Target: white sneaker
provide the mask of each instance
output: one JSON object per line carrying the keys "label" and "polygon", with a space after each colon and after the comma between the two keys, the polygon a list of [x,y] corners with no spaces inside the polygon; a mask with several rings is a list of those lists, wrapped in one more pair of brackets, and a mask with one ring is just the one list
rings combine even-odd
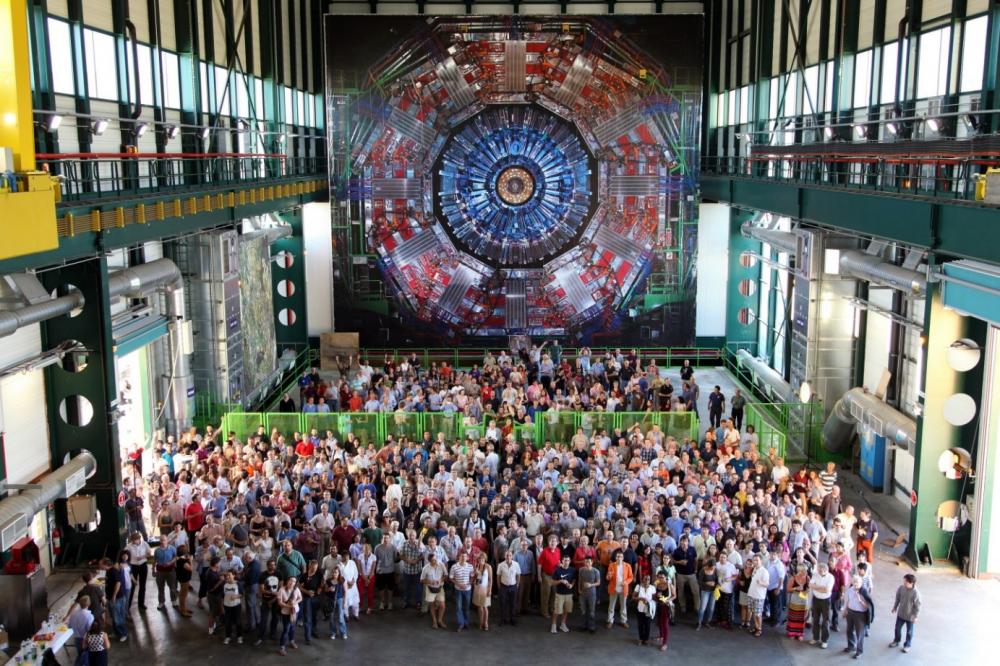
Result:
{"label": "white sneaker", "polygon": [[237,639],[237,643],[242,645],[244,641],[243,637],[238,637]]}
{"label": "white sneaker", "polygon": [[336,640],[337,637],[336,634],[331,634],[329,638],[331,639],[329,640]]}
{"label": "white sneaker", "polygon": [[228,637],[227,636],[224,640],[224,645],[229,645],[231,641],[232,640]]}
{"label": "white sneaker", "polygon": [[814,646],[818,644],[820,642],[814,639],[809,641],[809,644]]}
{"label": "white sneaker", "polygon": [[820,644],[820,648],[822,649],[826,649],[828,648],[828,644],[825,642],[824,642]]}
{"label": "white sneaker", "polygon": [[128,640],[128,636],[121,636],[118,640],[123,643],[127,641]]}
{"label": "white sneaker", "polygon": [[553,625],[551,628],[550,633],[554,634],[558,634],[558,630],[556,626]]}
{"label": "white sneaker", "polygon": [[567,633],[570,631],[569,627],[564,623],[559,627],[562,632]]}

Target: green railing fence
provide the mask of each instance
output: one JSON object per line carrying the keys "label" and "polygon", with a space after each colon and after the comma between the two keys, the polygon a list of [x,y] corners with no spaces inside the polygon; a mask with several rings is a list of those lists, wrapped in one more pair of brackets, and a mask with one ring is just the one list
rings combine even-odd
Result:
{"label": "green railing fence", "polygon": [[[388,435],[419,440],[425,431],[435,436],[441,432],[451,441],[481,436],[492,415],[486,414],[479,424],[465,424],[462,415],[437,412],[417,413],[308,413],[230,412],[223,417],[221,426],[224,433],[234,432],[242,441],[262,425],[269,434],[274,428],[288,437],[296,432],[307,433],[315,429],[321,434],[331,430],[341,441],[351,432],[362,444],[373,443],[380,447]],[[515,438],[529,440],[538,448],[548,440],[559,443],[569,442],[579,427],[589,436],[598,428],[610,432],[618,428],[624,432],[637,424],[644,434],[657,427],[663,432],[678,439],[698,438],[700,423],[692,412],[648,412],[640,413],[564,412],[542,412],[534,423],[515,426]]]}

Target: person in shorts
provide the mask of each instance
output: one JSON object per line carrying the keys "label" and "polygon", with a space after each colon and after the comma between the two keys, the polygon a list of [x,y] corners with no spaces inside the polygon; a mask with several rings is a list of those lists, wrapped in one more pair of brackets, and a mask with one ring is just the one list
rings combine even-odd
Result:
{"label": "person in shorts", "polygon": [[395,580],[395,565],[399,558],[398,550],[391,542],[390,534],[383,534],[382,543],[375,549],[376,563],[376,588],[379,598],[379,610],[393,610],[393,595],[396,587]]}
{"label": "person in shorts", "polygon": [[444,618],[446,597],[444,587],[444,582],[447,575],[447,567],[439,561],[436,553],[430,552],[427,557],[427,561],[421,572],[420,581],[424,586],[425,593],[424,598],[430,613],[432,621],[432,628],[447,628]]}
{"label": "person in shorts", "polygon": [[577,574],[576,569],[571,566],[569,554],[562,556],[559,566],[554,571],[552,576],[554,592],[554,608],[550,633],[570,632],[566,622],[569,615],[573,610],[573,595],[575,591]]}

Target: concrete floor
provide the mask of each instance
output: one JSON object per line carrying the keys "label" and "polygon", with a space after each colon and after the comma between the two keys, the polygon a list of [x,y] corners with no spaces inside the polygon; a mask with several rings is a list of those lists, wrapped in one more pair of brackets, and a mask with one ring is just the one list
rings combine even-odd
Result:
{"label": "concrete floor", "polygon": [[[695,664],[714,663],[737,666],[831,663],[855,663],[840,651],[847,645],[843,631],[833,635],[826,651],[784,638],[782,630],[768,628],[759,640],[744,633],[711,629],[695,632],[687,619],[672,629],[670,647],[665,655],[651,647],[637,647],[634,620],[631,629],[600,627],[595,635],[575,631],[568,634],[550,635],[547,621],[536,615],[525,616],[516,628],[498,628],[495,608],[490,633],[475,631],[461,634],[430,629],[429,620],[412,610],[377,613],[349,626],[349,641],[319,640],[305,647],[299,631],[300,648],[280,658],[275,642],[254,649],[250,644],[223,646],[221,636],[208,637],[205,612],[198,610],[192,619],[183,619],[172,610],[162,613],[155,610],[155,589],[150,587],[150,611],[133,613],[132,637],[126,644],[113,643],[110,662],[116,664],[231,663],[252,658],[255,664],[318,663],[336,659],[370,663],[435,663],[467,656],[478,666],[518,663],[597,664],[623,663],[650,664],[674,663]],[[996,613],[1000,608],[1000,583],[995,580],[972,580],[962,577],[952,567],[922,569],[916,573],[925,608],[917,626],[914,650],[908,654],[889,648],[895,619],[889,612],[896,587],[909,566],[899,564],[898,552],[880,543],[875,562],[875,598],[878,613],[861,662],[878,665],[956,663],[978,659],[988,664]],[[907,530],[908,508],[896,500],[867,490],[864,482],[852,474],[842,473],[842,485],[849,503],[872,506],[882,526],[882,542]],[[716,383],[730,397],[734,380],[722,369],[704,368],[695,374],[702,389],[701,415],[707,415],[706,395]],[[68,606],[70,585],[78,579],[78,573],[62,573],[50,578],[50,600],[56,609]],[[449,598],[446,619],[454,626],[454,609]],[[676,368],[667,372],[678,387]],[[572,629],[580,625],[579,615],[570,621]],[[62,663],[71,663],[65,652],[59,656]]]}

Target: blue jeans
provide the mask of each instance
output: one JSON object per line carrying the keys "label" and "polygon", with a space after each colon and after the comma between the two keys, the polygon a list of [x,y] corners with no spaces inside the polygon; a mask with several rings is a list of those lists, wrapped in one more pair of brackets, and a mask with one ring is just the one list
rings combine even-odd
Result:
{"label": "blue jeans", "polygon": [[346,609],[343,599],[339,599],[334,603],[332,612],[329,621],[329,629],[331,635],[341,635],[346,638],[347,634]]}
{"label": "blue jeans", "polygon": [[698,617],[698,621],[699,625],[705,623],[711,623],[714,617],[715,604],[716,600],[714,594],[714,590],[701,589],[700,594],[700,603]]}
{"label": "blue jeans", "polygon": [[459,627],[468,627],[469,621],[469,611],[471,603],[472,589],[461,590],[455,589],[456,613],[456,617]]}
{"label": "blue jeans", "polygon": [[88,666],[89,662],[89,653],[86,646],[84,638],[74,638],[75,643],[78,651],[78,656],[74,662],[74,666]]}
{"label": "blue jeans", "polygon": [[259,587],[256,585],[249,585],[245,591],[245,596],[249,630],[252,632],[257,631],[260,624],[260,610],[258,602],[259,596]]}
{"label": "blue jeans", "polygon": [[126,621],[126,613],[127,609],[128,595],[124,593],[110,604],[111,608],[112,621],[115,633],[122,637],[128,637],[128,631]]}
{"label": "blue jeans", "polygon": [[403,573],[404,595],[403,593],[404,606],[409,605],[420,607],[421,603],[421,594],[423,587],[420,581],[420,573],[412,574]]}
{"label": "blue jeans", "polygon": [[315,633],[315,617],[317,609],[317,597],[304,597],[302,604],[302,612],[305,636],[305,640],[307,645]]}
{"label": "blue jeans", "polygon": [[906,626],[906,639],[904,645],[907,648],[911,647],[915,627],[915,623],[913,621],[909,621],[896,617],[895,621],[894,638],[894,643],[899,643],[901,638],[902,628]]}
{"label": "blue jeans", "polygon": [[291,615],[289,615],[282,613],[281,616],[282,630],[279,644],[282,649],[288,644],[294,642],[295,626],[296,623],[292,621]]}

